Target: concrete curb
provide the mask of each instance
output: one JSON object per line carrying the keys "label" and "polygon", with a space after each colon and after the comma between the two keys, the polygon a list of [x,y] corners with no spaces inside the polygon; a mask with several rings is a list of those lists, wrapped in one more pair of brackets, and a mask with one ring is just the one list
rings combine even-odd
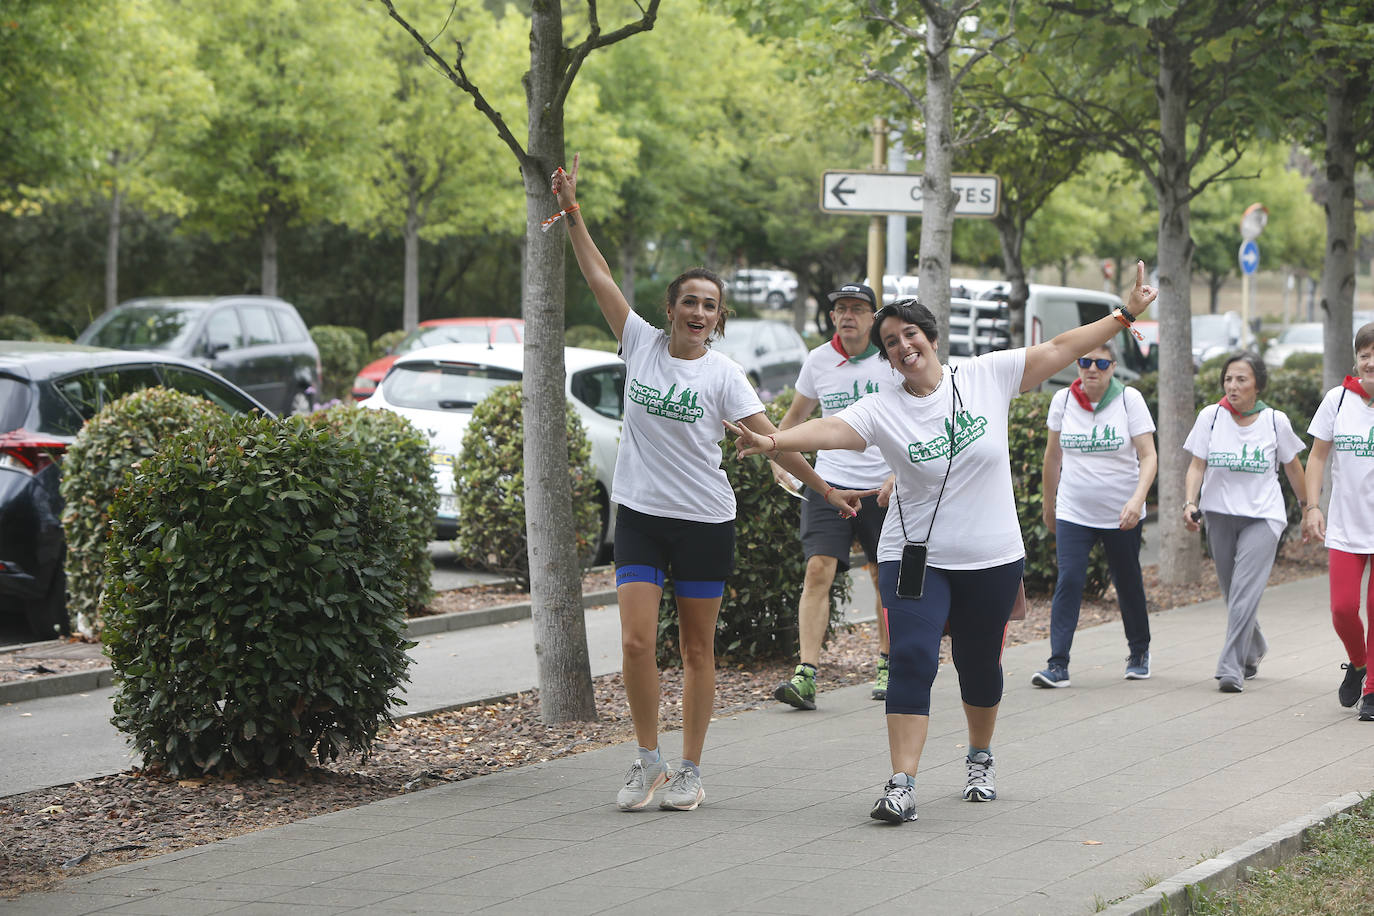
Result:
{"label": "concrete curb", "polygon": [[1307,815],[1294,820],[1175,875],[1102,911],[1109,916],[1186,916],[1191,913],[1199,891],[1213,892],[1233,887],[1252,870],[1273,868],[1298,855],[1306,848],[1309,833],[1360,804],[1368,797],[1366,793],[1354,792],[1322,805]]}
{"label": "concrete curb", "polygon": [[[0,683],[0,705],[93,691],[111,686],[113,682],[113,672],[109,667]],[[407,621],[406,634],[413,639],[438,633],[511,622],[530,618],[532,612],[530,602],[417,618]],[[583,594],[583,608],[597,607],[615,603],[617,599],[614,589]],[[36,642],[27,646],[43,645]]]}

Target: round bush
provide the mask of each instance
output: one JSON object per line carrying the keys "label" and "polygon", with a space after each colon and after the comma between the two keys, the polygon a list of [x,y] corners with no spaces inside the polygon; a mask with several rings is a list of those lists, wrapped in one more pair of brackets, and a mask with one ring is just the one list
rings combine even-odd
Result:
{"label": "round bush", "polygon": [[434,565],[427,546],[433,536],[438,497],[434,484],[430,446],[427,438],[405,418],[389,411],[364,409],[353,405],[341,404],[309,416],[308,422],[355,441],[369,457],[371,464],[399,497],[401,510],[395,521],[404,534],[407,546],[403,556],[398,557],[406,580],[407,606],[411,615],[422,611],[433,595],[431,580]]}
{"label": "round bush", "polygon": [[[459,519],[457,552],[469,566],[510,576],[525,589],[529,583],[524,490],[523,424],[520,383],[497,388],[475,407],[462,441],[462,451],[455,463]],[[601,530],[600,508],[596,500],[597,482],[590,463],[590,444],[574,406],[567,405],[567,433],[577,556],[584,569],[593,562],[600,546]]]}
{"label": "round bush", "polygon": [[1324,360],[1324,354],[1318,353],[1305,352],[1291,354],[1284,362],[1282,367],[1283,371],[1302,371],[1315,369],[1320,373]]}
{"label": "round bush", "polygon": [[150,388],[127,395],[107,405],[84,426],[64,456],[60,489],[64,504],[62,521],[66,542],[65,567],[67,582],[69,620],[79,631],[99,637],[104,628],[98,611],[104,580],[103,567],[110,506],[130,467],[154,454],[159,442],[198,422],[208,423],[225,414],[209,402],[180,392],[159,388]]}
{"label": "round bush", "polygon": [[221,423],[196,425],[164,442],[155,454],[136,465],[112,505],[102,612],[106,624],[105,645],[118,681],[112,722],[129,736],[146,761],[178,776],[210,772],[296,772],[315,759],[324,762],[349,751],[367,752],[381,724],[387,723],[409,663],[403,629],[406,600],[405,533],[394,521],[405,513],[388,480],[358,442],[302,420],[235,417]]}
{"label": "round bush", "polygon": [[0,339],[29,341],[42,340],[45,336],[40,326],[32,320],[24,316],[11,314],[0,315]]}
{"label": "round bush", "polygon": [[379,359],[392,352],[394,347],[400,343],[408,334],[404,329],[398,329],[385,333],[372,342],[369,354],[371,360]]}
{"label": "round bush", "polygon": [[[732,438],[725,441],[723,465],[735,489],[737,504],[736,533],[736,572],[726,580],[726,591],[716,629],[716,653],[719,658],[738,660],[792,658],[798,650],[798,606],[804,582],[806,564],[800,539],[800,502],[777,486],[767,462],[761,457],[738,459]],[[658,623],[660,661],[675,662],[679,656],[677,615],[671,580],[666,585]],[[837,574],[830,593],[830,628],[842,622],[841,609],[850,597],[849,577]],[[771,421],[779,423],[796,395],[790,387],[764,406]],[[805,456],[814,464],[814,455]]]}
{"label": "round bush", "polygon": [[368,355],[370,347],[364,332],[356,328],[340,326],[320,325],[310,329],[310,334],[319,349],[322,374],[321,389],[317,400],[320,404],[348,400],[353,380],[360,369],[370,361]]}
{"label": "round bush", "polygon": [[565,342],[567,346],[571,346],[602,350],[609,352],[617,352],[619,347],[618,342],[603,326],[580,324],[569,327],[565,333]]}

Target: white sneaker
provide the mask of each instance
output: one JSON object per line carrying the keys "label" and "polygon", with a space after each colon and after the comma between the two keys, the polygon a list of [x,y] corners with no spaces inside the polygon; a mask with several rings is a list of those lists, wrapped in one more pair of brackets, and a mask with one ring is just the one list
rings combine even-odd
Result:
{"label": "white sneaker", "polygon": [[890,823],[897,824],[917,820],[914,798],[914,780],[905,773],[894,773],[886,784],[883,796],[878,799],[871,810],[870,817]]}
{"label": "white sneaker", "polygon": [[994,758],[987,751],[980,751],[976,754],[966,758],[967,782],[963,794],[964,800],[977,802],[990,801],[996,799]]}
{"label": "white sneaker", "polygon": [[672,773],[659,805],[660,809],[669,810],[692,811],[706,798],[699,773],[689,766]]}
{"label": "white sneaker", "polygon": [[617,802],[619,808],[626,811],[639,810],[647,806],[652,800],[655,791],[667,783],[671,774],[665,762],[660,761],[647,767],[641,759],[637,758],[626,773],[624,786],[618,791]]}

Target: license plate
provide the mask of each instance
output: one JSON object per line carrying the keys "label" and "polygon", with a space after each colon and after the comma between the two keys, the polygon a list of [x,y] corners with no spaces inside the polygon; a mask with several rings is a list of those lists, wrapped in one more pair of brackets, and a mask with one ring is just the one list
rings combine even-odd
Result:
{"label": "license plate", "polygon": [[458,507],[456,495],[444,494],[440,494],[439,501],[438,516],[445,518],[457,518],[458,514]]}

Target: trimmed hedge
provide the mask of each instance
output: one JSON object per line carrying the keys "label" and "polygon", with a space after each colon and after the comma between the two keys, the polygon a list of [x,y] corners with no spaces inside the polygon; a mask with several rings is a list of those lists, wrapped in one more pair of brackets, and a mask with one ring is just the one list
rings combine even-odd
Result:
{"label": "trimmed hedge", "polygon": [[319,404],[327,405],[334,401],[345,401],[349,399],[352,383],[358,372],[370,361],[369,354],[371,346],[364,331],[357,328],[341,326],[320,325],[310,329],[310,334],[319,349],[322,374],[321,387],[317,400]]}
{"label": "trimmed hedge", "polygon": [[128,734],[148,765],[163,767],[173,776],[232,771],[255,773],[292,772],[352,751],[367,753],[407,677],[409,643],[403,636],[408,589],[405,530],[395,522],[405,511],[385,474],[375,473],[373,459],[356,440],[303,420],[234,417],[215,423],[201,423],[165,441],[155,454],[137,464],[112,504],[104,597],[105,645],[117,678],[113,723]]}
{"label": "trimmed hedge", "polygon": [[189,427],[226,416],[210,402],[175,391],[151,387],[122,397],[103,408],[83,427],[64,456],[60,489],[64,504],[62,522],[67,546],[65,563],[69,622],[82,632],[99,637],[105,627],[98,611],[104,580],[104,557],[110,505],[130,468],[154,454],[160,442]]}
{"label": "trimmed hedge", "polygon": [[393,348],[397,345],[408,335],[404,329],[397,329],[383,334],[372,342],[369,352],[369,362],[377,360],[391,353]]}
{"label": "trimmed hedge", "polygon": [[404,417],[389,411],[365,409],[349,404],[341,404],[308,416],[308,423],[354,441],[368,457],[369,464],[385,477],[389,486],[400,499],[400,512],[394,522],[405,535],[406,547],[403,555],[398,557],[406,582],[407,606],[412,615],[423,611],[433,594],[432,584],[433,562],[427,546],[433,536],[438,497],[434,484],[430,445],[426,436]]}
{"label": "trimmed hedge", "polygon": [[[475,408],[462,440],[462,452],[454,465],[460,522],[456,550],[466,565],[510,576],[523,588],[529,588],[528,546],[524,503],[522,385],[517,383],[500,387],[483,399]],[[592,565],[598,552],[601,533],[600,508],[596,499],[596,479],[591,466],[591,446],[575,408],[568,403],[566,433],[568,442],[575,531],[575,549],[582,568]]]}
{"label": "trimmed hedge", "polygon": [[[804,581],[806,564],[800,539],[800,501],[780,490],[766,461],[760,457],[738,459],[732,438],[725,439],[723,465],[735,491],[737,502],[736,539],[736,571],[726,580],[726,591],[716,629],[716,657],[726,661],[795,658],[798,648],[798,606]],[[680,655],[676,610],[671,579],[666,584],[658,622],[658,654],[661,662],[675,662]],[[837,575],[830,594],[830,629],[842,624],[842,608],[850,596],[850,581],[847,575]],[[774,425],[782,420],[796,392],[789,387],[764,407]],[[814,464],[814,455],[805,456]]]}

